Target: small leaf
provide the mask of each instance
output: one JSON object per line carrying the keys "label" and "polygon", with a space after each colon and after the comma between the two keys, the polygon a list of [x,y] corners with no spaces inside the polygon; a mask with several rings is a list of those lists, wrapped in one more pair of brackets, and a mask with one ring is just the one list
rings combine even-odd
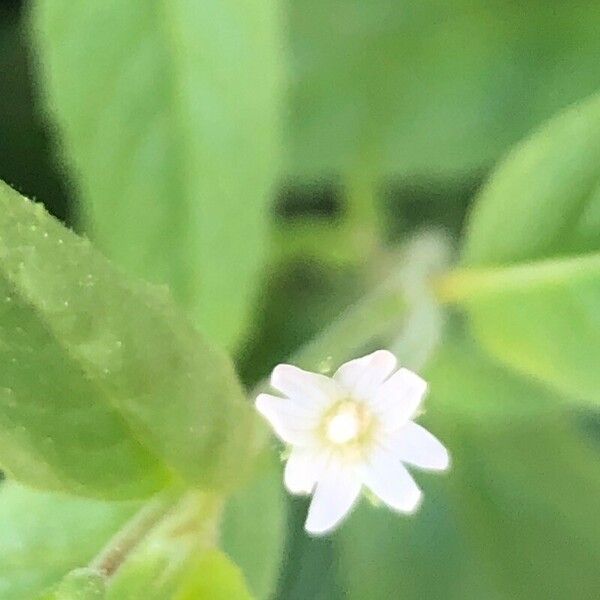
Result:
{"label": "small leaf", "polygon": [[58,125],[64,148],[83,202],[86,221],[103,251],[130,272],[157,283],[168,284],[176,297],[211,341],[231,346],[239,339],[247,320],[265,256],[269,205],[279,169],[279,119],[282,76],[277,3],[272,0],[231,1],[135,0],[92,3],[82,0],[38,0],[33,7],[33,32],[48,106]]}
{"label": "small leaf", "polygon": [[0,464],[14,478],[40,488],[68,490],[80,494],[111,497],[145,496],[180,476],[192,485],[214,487],[238,482],[246,459],[253,459],[249,444],[254,414],[245,400],[229,359],[205,343],[176,309],[165,291],[123,278],[86,240],[82,240],[46,214],[42,207],[31,203],[0,183]]}
{"label": "small leaf", "polygon": [[81,499],[59,494],[36,492],[22,487],[12,482],[5,482],[0,485],[0,597],[4,600],[21,600],[35,597],[37,593],[57,583],[71,570],[86,564],[99,552],[106,542],[137,509],[137,503],[120,503]]}
{"label": "small leaf", "polygon": [[465,250],[465,263],[469,269],[449,281],[448,291],[468,308],[476,335],[491,352],[518,370],[542,378],[575,399],[596,403],[600,401],[600,267],[600,98],[597,96],[559,116],[515,149],[500,166],[478,198],[470,223]]}

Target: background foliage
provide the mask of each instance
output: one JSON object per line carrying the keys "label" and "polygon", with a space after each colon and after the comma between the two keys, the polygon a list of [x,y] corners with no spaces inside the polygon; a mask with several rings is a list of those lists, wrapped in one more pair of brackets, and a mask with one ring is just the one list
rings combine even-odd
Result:
{"label": "background foliage", "polygon": [[[593,599],[599,591],[600,527],[596,512],[600,495],[600,97],[600,8],[590,0],[515,3],[412,1],[131,1],[38,0],[0,3],[0,178],[93,240],[80,237],[0,183],[0,464],[8,479],[0,485],[0,589],[1,598],[270,598]],[[454,467],[446,479],[417,475],[427,494],[421,513],[409,520],[363,503],[339,531],[325,539],[309,539],[302,530],[307,500],[282,497],[278,449],[254,418],[233,367],[249,391],[282,359],[324,371],[357,354],[384,345],[394,350],[404,364],[424,372],[432,388],[424,420],[450,448]],[[156,524],[108,578],[97,571],[142,519]]]}

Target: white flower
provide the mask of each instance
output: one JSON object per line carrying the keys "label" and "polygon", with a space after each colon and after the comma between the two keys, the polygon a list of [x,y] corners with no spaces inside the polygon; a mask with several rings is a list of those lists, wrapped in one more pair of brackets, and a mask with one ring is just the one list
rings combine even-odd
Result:
{"label": "white flower", "polygon": [[278,437],[291,446],[284,477],[285,486],[292,494],[313,494],[305,527],[310,534],[322,534],[332,530],[350,512],[364,486],[396,512],[413,513],[420,505],[421,491],[403,463],[430,470],[446,470],[449,465],[449,456],[443,445],[430,433],[412,420],[416,415],[427,386],[425,381],[404,367],[395,372],[396,359],[389,351],[381,350],[342,365],[332,378],[285,364],[277,365],[271,376],[271,385],[286,398],[260,393],[255,406],[270,423]]}

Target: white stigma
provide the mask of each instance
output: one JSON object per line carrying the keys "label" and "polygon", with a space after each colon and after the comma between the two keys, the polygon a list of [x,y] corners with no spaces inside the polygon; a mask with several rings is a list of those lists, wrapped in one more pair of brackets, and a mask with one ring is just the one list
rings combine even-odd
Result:
{"label": "white stigma", "polygon": [[346,409],[339,412],[331,418],[327,425],[326,434],[329,440],[336,444],[345,444],[355,439],[359,433],[360,427],[358,416],[355,411]]}

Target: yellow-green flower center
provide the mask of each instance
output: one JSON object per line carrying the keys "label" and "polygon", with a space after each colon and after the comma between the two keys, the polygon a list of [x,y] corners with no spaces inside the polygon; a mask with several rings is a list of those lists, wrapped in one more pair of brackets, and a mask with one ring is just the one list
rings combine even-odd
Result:
{"label": "yellow-green flower center", "polygon": [[322,421],[321,430],[323,437],[328,443],[338,447],[346,447],[360,445],[371,438],[374,422],[372,414],[368,407],[363,403],[350,399],[344,399],[333,405],[325,414]]}

